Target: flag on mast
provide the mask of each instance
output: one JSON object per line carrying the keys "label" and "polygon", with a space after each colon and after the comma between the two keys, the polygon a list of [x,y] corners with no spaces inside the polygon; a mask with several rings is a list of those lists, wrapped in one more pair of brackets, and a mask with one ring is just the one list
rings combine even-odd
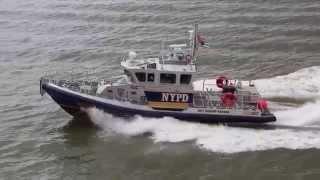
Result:
{"label": "flag on mast", "polygon": [[198,24],[196,24],[194,25],[194,29],[193,31],[189,31],[190,35],[190,45],[192,49],[191,50],[192,61],[195,62],[197,57],[198,48],[200,47],[204,47],[208,48],[209,46],[206,40],[198,31]]}
{"label": "flag on mast", "polygon": [[208,43],[204,37],[199,33],[197,35],[198,44],[199,43],[201,47],[209,47]]}

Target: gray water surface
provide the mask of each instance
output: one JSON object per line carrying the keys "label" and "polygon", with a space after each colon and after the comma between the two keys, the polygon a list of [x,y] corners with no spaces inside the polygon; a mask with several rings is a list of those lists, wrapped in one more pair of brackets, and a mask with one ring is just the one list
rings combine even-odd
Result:
{"label": "gray water surface", "polygon": [[[295,117],[279,119],[288,122],[304,121],[297,126],[305,126],[304,118],[309,115],[315,115],[307,124],[316,128],[310,129],[288,129],[284,128],[258,129],[204,125],[180,122],[170,118],[154,119],[138,117],[132,124],[95,110],[92,114],[95,126],[73,118],[58,107],[49,96],[41,97],[39,93],[39,78],[46,73],[56,73],[64,77],[64,72],[71,71],[77,72],[73,78],[105,78],[122,74],[119,65],[122,57],[130,51],[135,51],[142,55],[150,55],[159,53],[161,39],[171,44],[184,42],[187,32],[194,23],[199,23],[201,33],[207,38],[211,48],[201,50],[198,78],[213,77],[219,74],[223,74],[242,79],[272,79],[280,75],[285,75],[283,82],[289,82],[287,86],[298,81],[302,83],[311,81],[308,75],[318,75],[320,71],[320,2],[316,0],[202,0],[195,1],[180,0],[50,0],[1,0],[0,5],[0,149],[0,179],[153,179],[307,179],[320,179],[320,135],[317,110],[320,106],[318,102],[319,82],[315,81],[313,96],[297,102],[294,95],[287,98],[270,98],[274,111],[281,111],[277,108],[296,108],[300,111],[292,110]],[[300,76],[291,75],[298,70]]]}

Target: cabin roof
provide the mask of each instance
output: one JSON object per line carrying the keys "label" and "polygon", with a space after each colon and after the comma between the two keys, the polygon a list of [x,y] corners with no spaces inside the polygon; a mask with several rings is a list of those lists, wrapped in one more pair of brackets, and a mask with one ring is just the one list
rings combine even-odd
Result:
{"label": "cabin roof", "polygon": [[152,70],[163,71],[182,72],[196,72],[196,68],[195,64],[188,64],[184,61],[163,60],[165,61],[160,60],[160,58],[156,57],[158,58],[138,59],[133,59],[131,60],[129,59],[121,62],[121,66],[126,69],[130,70],[131,69],[137,69]]}
{"label": "cabin roof", "polygon": [[186,48],[187,46],[187,44],[172,44],[168,46],[171,48]]}

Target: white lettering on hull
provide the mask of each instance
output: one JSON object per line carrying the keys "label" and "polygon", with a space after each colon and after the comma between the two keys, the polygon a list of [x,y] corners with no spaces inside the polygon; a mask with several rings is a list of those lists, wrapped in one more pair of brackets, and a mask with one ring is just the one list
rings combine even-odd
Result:
{"label": "white lettering on hull", "polygon": [[189,100],[189,96],[188,94],[184,94],[168,93],[162,93],[162,96],[161,101],[164,102],[178,102],[187,103]]}
{"label": "white lettering on hull", "polygon": [[161,101],[166,102],[169,100],[169,94],[167,93],[162,93],[162,97]]}

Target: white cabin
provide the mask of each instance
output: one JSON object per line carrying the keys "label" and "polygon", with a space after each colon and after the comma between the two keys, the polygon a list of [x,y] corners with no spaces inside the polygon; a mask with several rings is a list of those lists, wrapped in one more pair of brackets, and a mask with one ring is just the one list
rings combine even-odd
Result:
{"label": "white cabin", "polygon": [[164,86],[166,87],[170,86],[172,88],[183,88],[192,89],[192,81],[193,75],[196,71],[196,65],[192,62],[191,55],[191,51],[186,44],[174,44],[169,46],[169,50],[166,54],[162,56],[144,59],[138,59],[135,57],[131,57],[121,62],[121,66],[124,68],[124,72],[132,83],[135,84],[147,87],[158,87],[160,88]]}

